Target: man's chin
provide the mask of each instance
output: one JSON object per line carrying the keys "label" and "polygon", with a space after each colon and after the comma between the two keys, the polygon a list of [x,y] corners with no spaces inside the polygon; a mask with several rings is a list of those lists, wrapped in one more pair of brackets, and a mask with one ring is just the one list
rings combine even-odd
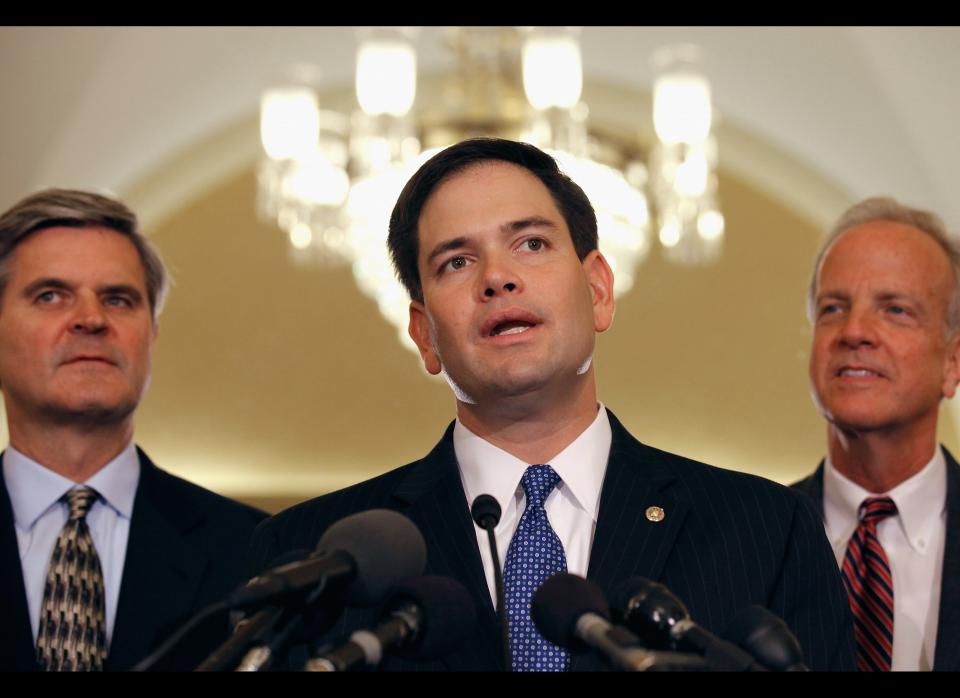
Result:
{"label": "man's chin", "polygon": [[137,402],[124,401],[88,400],[80,402],[52,404],[45,407],[42,411],[45,417],[52,422],[61,426],[86,426],[92,428],[106,426],[123,422],[132,415],[137,406]]}
{"label": "man's chin", "polygon": [[844,410],[824,415],[833,428],[849,436],[854,436],[879,432],[892,431],[904,426],[907,421],[903,416],[866,410],[862,411],[852,410]]}
{"label": "man's chin", "polygon": [[521,399],[527,396],[537,396],[550,386],[551,381],[543,376],[525,373],[523,374],[515,374],[499,375],[483,383],[481,388],[465,391],[478,403],[497,400]]}

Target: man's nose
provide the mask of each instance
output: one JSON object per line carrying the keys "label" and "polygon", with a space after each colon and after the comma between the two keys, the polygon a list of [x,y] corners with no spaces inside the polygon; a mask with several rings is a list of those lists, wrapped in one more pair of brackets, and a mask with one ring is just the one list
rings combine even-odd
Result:
{"label": "man's nose", "polygon": [[504,294],[512,294],[522,290],[522,281],[519,275],[509,261],[496,259],[490,260],[485,263],[481,278],[482,298],[491,299]]}

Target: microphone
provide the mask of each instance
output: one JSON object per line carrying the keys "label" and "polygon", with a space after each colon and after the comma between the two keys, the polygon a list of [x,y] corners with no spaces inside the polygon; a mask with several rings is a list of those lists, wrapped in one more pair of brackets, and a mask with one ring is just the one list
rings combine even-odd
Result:
{"label": "microphone", "polygon": [[639,648],[639,639],[628,630],[610,623],[609,607],[601,588],[587,580],[569,573],[559,573],[547,579],[534,594],[531,612],[536,627],[545,638],[555,644],[578,650],[585,646],[596,650],[617,669],[632,672],[654,670],[700,670],[705,668],[702,659],[685,655],[668,656]]}
{"label": "microphone", "polygon": [[391,587],[402,580],[422,574],[426,564],[426,546],[418,529],[407,517],[390,510],[370,510],[343,518],[328,528],[310,557],[270,569],[230,595],[226,602],[232,607],[251,608],[268,607],[253,616],[248,627],[239,630],[198,667],[196,671],[216,671],[230,665],[254,643],[261,643],[248,652],[238,668],[247,671],[256,671],[272,663],[274,656],[305,629],[314,634],[322,633],[331,626],[344,605],[368,606],[380,601]]}
{"label": "microphone", "polygon": [[321,538],[314,553],[306,559],[268,570],[231,594],[227,600],[231,607],[255,607],[319,585],[333,585],[333,594],[342,591],[348,605],[368,606],[377,603],[396,581],[421,574],[426,565],[426,547],[422,535],[408,518],[392,510],[375,509],[347,516],[329,527]]}
{"label": "microphone", "polygon": [[783,620],[764,607],[757,605],[751,605],[740,611],[724,632],[723,636],[749,653],[763,666],[772,671],[810,671],[806,665],[800,643]]}
{"label": "microphone", "polygon": [[498,524],[501,516],[501,507],[495,498],[488,494],[481,494],[474,499],[471,508],[471,514],[473,519],[480,528],[490,531]]}
{"label": "microphone", "polygon": [[[250,617],[243,617],[235,623],[230,637],[225,641],[194,670],[200,672],[219,670],[234,663],[251,643],[262,641],[282,619],[286,610],[278,605],[270,605],[262,608]],[[311,554],[308,549],[294,549],[281,554],[268,566],[271,570],[304,560]],[[268,654],[262,656],[263,664],[269,664],[273,657]],[[241,666],[248,661],[249,653],[241,662]]]}
{"label": "microphone", "polygon": [[398,585],[390,595],[380,622],[372,631],[362,630],[353,633],[348,641],[336,648],[308,661],[304,668],[308,671],[347,671],[378,666],[388,649],[407,659],[437,659],[459,648],[475,630],[476,611],[472,600],[464,585],[448,577],[425,575]]}
{"label": "microphone", "polygon": [[494,571],[495,593],[497,601],[497,611],[501,634],[502,655],[505,671],[512,671],[512,664],[505,604],[505,594],[503,585],[502,574],[494,530],[501,517],[501,507],[495,498],[488,494],[482,494],[475,498],[471,507],[471,515],[477,526],[487,531],[492,562]]}
{"label": "microphone", "polygon": [[692,621],[684,604],[666,586],[641,577],[633,577],[622,583],[614,594],[615,617],[639,636],[645,645],[661,649],[695,653],[702,656],[712,669],[723,671],[760,671],[764,670],[751,656],[736,646],[717,637]]}

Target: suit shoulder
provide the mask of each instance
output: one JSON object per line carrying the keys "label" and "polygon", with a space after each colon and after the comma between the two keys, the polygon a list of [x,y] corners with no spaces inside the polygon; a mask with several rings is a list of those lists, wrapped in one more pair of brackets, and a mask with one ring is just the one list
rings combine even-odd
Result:
{"label": "suit shoulder", "polygon": [[167,496],[175,497],[177,501],[187,503],[196,511],[201,511],[223,524],[242,527],[251,530],[268,516],[266,512],[212,491],[194,483],[165,471],[153,465],[153,472],[149,477],[150,484],[158,489],[162,489]]}
{"label": "suit shoulder", "polygon": [[806,495],[811,495],[816,486],[817,478],[817,473],[812,473],[809,475],[788,485],[794,491],[802,493]]}
{"label": "suit shoulder", "polygon": [[269,545],[272,556],[296,548],[312,549],[326,528],[345,516],[376,508],[398,508],[399,504],[392,495],[420,461],[416,461],[383,474],[342,489],[315,497],[287,508],[262,522],[254,533],[253,548]]}
{"label": "suit shoulder", "polygon": [[400,467],[339,490],[317,496],[292,506],[271,517],[271,521],[283,522],[288,519],[302,519],[306,517],[314,517],[325,512],[335,512],[340,517],[371,508],[386,507],[398,485],[409,475],[413,467],[417,465],[418,461]]}
{"label": "suit shoulder", "polygon": [[794,505],[802,499],[797,491],[765,477],[709,464],[679,455],[644,445],[654,456],[663,462],[671,473],[697,490],[703,490],[707,495],[711,491],[737,492],[780,501]]}

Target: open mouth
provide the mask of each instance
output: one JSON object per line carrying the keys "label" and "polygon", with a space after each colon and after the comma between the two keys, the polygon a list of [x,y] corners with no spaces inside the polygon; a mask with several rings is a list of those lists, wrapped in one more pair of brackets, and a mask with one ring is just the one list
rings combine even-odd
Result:
{"label": "open mouth", "polygon": [[534,323],[521,320],[512,320],[497,324],[491,331],[489,336],[493,337],[507,335],[514,335],[523,333],[535,326]]}
{"label": "open mouth", "polygon": [[522,334],[539,325],[542,321],[540,317],[531,312],[521,308],[511,308],[493,314],[488,317],[480,329],[481,336],[490,338],[505,337]]}

